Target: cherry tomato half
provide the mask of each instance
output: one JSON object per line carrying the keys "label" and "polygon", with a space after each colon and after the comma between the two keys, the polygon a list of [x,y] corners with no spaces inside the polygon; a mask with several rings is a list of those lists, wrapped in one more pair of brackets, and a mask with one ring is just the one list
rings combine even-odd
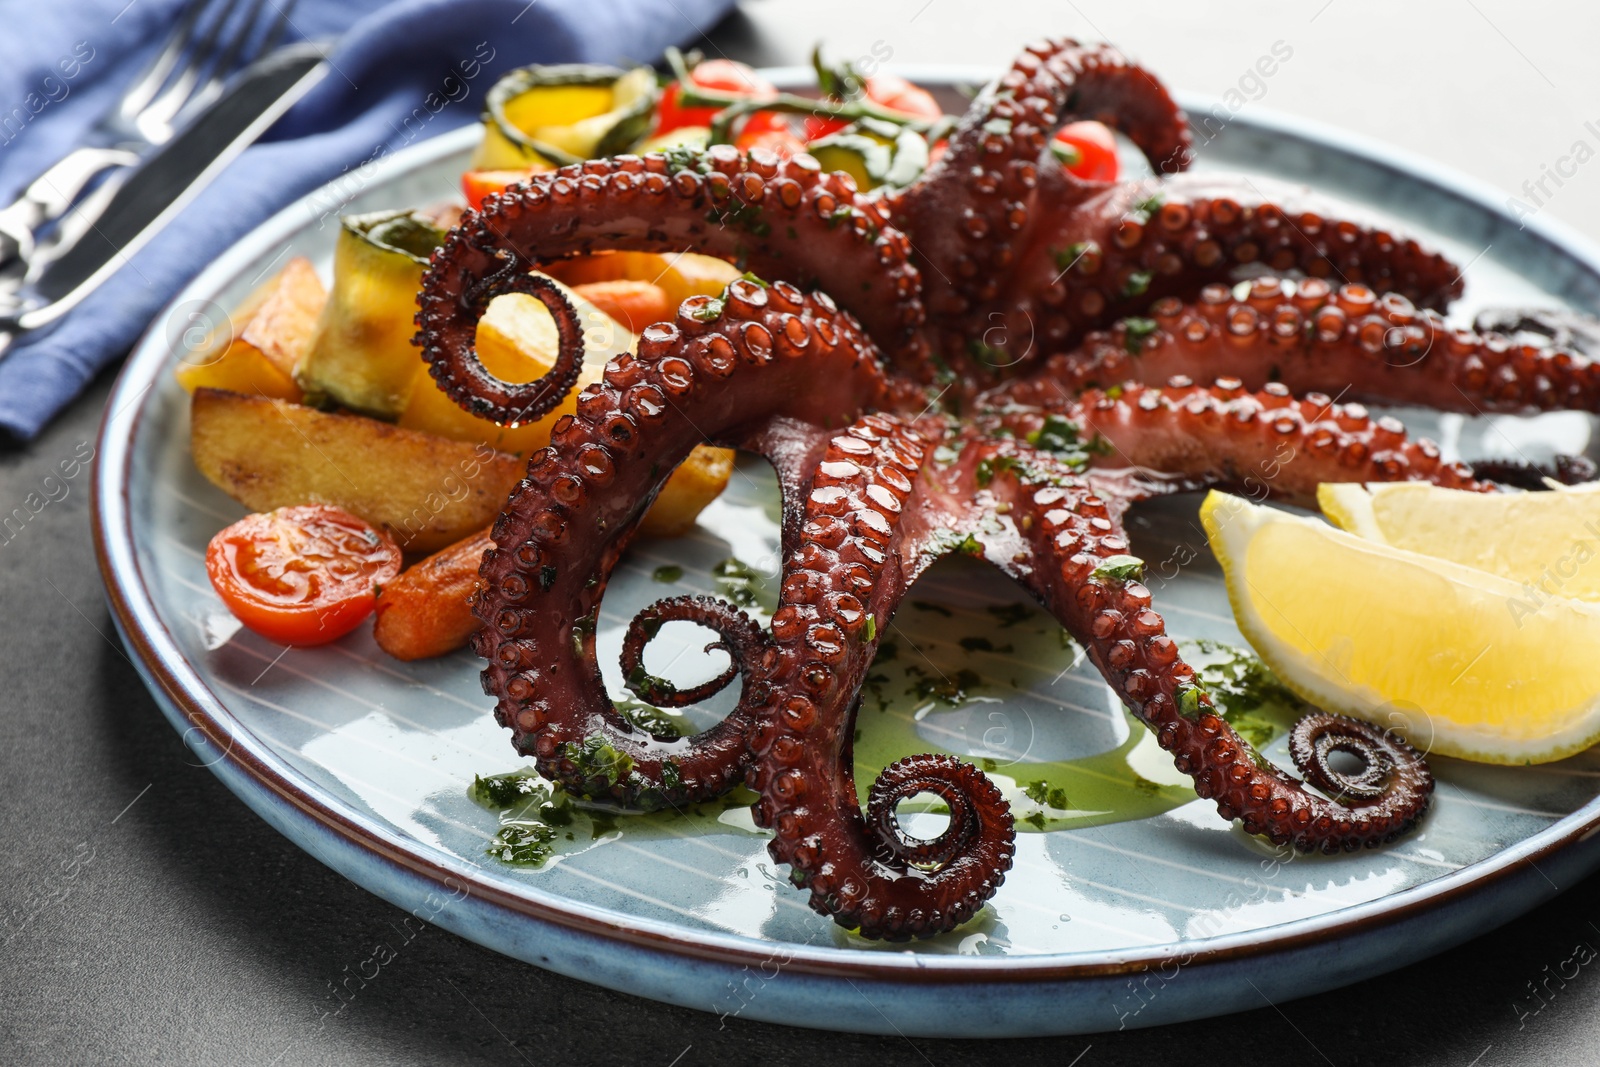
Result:
{"label": "cherry tomato half", "polygon": [[[928,119],[938,119],[943,111],[930,93],[906,79],[890,74],[876,74],[865,79],[864,88],[866,98],[880,107],[906,115]],[[821,116],[812,116],[805,121],[806,140],[814,141],[847,125],[844,120]]]}
{"label": "cherry tomato half", "polygon": [[218,532],[207,546],[206,568],[214,588],[241,623],[262,636],[281,644],[312,645],[333,641],[350,632],[373,611],[377,586],[393,581],[401,570],[401,552],[391,539],[357,517],[336,507],[304,504],[251,515]]}
{"label": "cherry tomato half", "polygon": [[476,170],[463,173],[461,181],[462,188],[469,207],[475,210],[480,209],[483,201],[490,195],[501,193],[506,189],[526,179],[538,171],[531,168],[527,170]]}
{"label": "cherry tomato half", "polygon": [[1063,126],[1055,136],[1052,146],[1068,171],[1085,180],[1110,182],[1116,180],[1119,172],[1116,140],[1111,130],[1100,122],[1080,121]]}
{"label": "cherry tomato half", "polygon": [[[714,59],[700,62],[690,71],[690,80],[700,88],[735,96],[768,99],[778,96],[777,88],[757,74],[748,65],[725,59]],[[709,126],[721,106],[687,107],[680,104],[681,86],[674,82],[664,88],[658,107],[657,135],[685,126]],[[749,116],[742,127],[743,131],[750,134],[786,128],[782,115],[763,112]]]}
{"label": "cherry tomato half", "polygon": [[735,139],[735,146],[745,153],[754,148],[762,148],[772,152],[781,158],[790,158],[807,150],[807,144],[787,128],[775,130],[760,130],[753,133],[747,129],[741,132]]}

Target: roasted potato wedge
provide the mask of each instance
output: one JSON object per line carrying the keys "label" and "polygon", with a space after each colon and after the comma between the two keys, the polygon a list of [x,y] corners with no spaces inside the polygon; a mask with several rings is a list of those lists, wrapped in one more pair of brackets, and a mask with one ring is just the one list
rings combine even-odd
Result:
{"label": "roasted potato wedge", "polygon": [[467,444],[397,427],[362,416],[324,413],[300,404],[203,388],[196,390],[191,409],[191,447],[196,466],[210,480],[253,511],[266,511],[292,504],[325,503],[343,507],[384,530],[408,553],[433,552],[491,524],[524,469],[523,461],[480,444]]}
{"label": "roasted potato wedge", "polygon": [[241,331],[240,339],[258,350],[286,375],[292,375],[297,364],[310,349],[328,294],[310,261],[302,256],[288,262],[276,278],[271,292]]}
{"label": "roasted potato wedge", "polygon": [[700,512],[723,492],[731,476],[735,454],[733,450],[701,445],[696,447],[671,475],[642,521],[640,532],[647,536],[666,537],[680,537],[693,528]]}
{"label": "roasted potato wedge", "polygon": [[293,401],[301,400],[302,392],[292,377],[295,364],[309,349],[327,293],[309,261],[300,256],[288,262],[278,274],[251,293],[235,312],[236,324],[242,324],[230,338],[217,338],[223,350],[180,363],[175,373],[180,385],[191,393],[202,387]]}
{"label": "roasted potato wedge", "polygon": [[[438,388],[425,362],[418,360],[406,407],[398,419],[399,426],[462,441],[482,442],[500,450],[526,455],[548,444],[551,429],[561,417],[575,412],[578,392],[602,378],[608,360],[635,347],[636,339],[631,332],[575,290],[566,290],[584,326],[585,356],[575,388],[552,411],[525,423],[503,426],[465,411]],[[490,373],[510,382],[534,381],[549,372],[555,363],[560,339],[554,318],[540,300],[525,294],[511,293],[492,299],[478,324],[475,337],[478,358]]]}

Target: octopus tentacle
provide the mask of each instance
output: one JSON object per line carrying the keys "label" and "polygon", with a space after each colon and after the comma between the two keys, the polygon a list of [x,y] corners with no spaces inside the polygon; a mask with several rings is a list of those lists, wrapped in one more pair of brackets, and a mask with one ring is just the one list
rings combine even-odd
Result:
{"label": "octopus tentacle", "polygon": [[909,241],[889,221],[881,206],[858,196],[848,174],[824,174],[809,155],[783,160],[758,149],[744,156],[729,146],[716,146],[701,154],[625,156],[589,161],[542,174],[486,200],[479,211],[468,211],[434,256],[419,296],[418,341],[441,389],[467,409],[492,415],[500,407],[495,392],[515,388],[485,377],[473,352],[476,324],[491,297],[520,285],[514,280],[541,261],[599,249],[673,253],[691,249],[746,264],[766,279],[783,279],[809,289],[823,279],[907,372],[927,374],[925,345],[916,329],[924,320],[919,273],[909,262]]}
{"label": "octopus tentacle", "polygon": [[[1021,248],[1015,243],[1051,201],[1037,194],[1040,170],[1067,173],[1043,154],[1056,127],[1075,118],[1096,118],[1124,130],[1163,174],[1188,166],[1190,134],[1186,117],[1159,80],[1111,46],[1057,39],[1030,46],[1010,69],[975,101],[950,138],[949,148],[925,177],[888,202],[901,228],[917,235],[916,261],[946,283],[930,301],[930,313],[937,317],[959,316],[1000,293]],[[1060,180],[1098,189],[1104,186],[1068,176]]]}
{"label": "octopus tentacle", "polygon": [[[1301,501],[1314,501],[1318,482],[1423,480],[1451,488],[1479,490],[1487,488],[1466,465],[1444,461],[1437,446],[1425,439],[1409,440],[1403,425],[1391,416],[1373,417],[1359,404],[1336,404],[1320,393],[1297,399],[1281,383],[1270,383],[1258,392],[1247,391],[1237,379],[1220,379],[1207,388],[1180,377],[1161,388],[1132,383],[1109,391],[1089,390],[1074,401],[1056,403],[1053,409],[1078,424],[1084,436],[1097,435],[1108,453],[1096,459],[1097,466],[1145,468],[1185,478],[1189,488],[1223,484]],[[1046,416],[1039,410],[1011,410],[1003,423],[1024,437],[1043,426]]]}
{"label": "octopus tentacle", "polygon": [[1502,485],[1532,491],[1547,489],[1549,481],[1571,486],[1592,482],[1600,478],[1600,468],[1590,457],[1579,455],[1557,454],[1549,464],[1537,464],[1522,460],[1501,460],[1473,461],[1472,468],[1478,477],[1491,479]]}
{"label": "octopus tentacle", "polygon": [[[850,760],[857,697],[863,680],[907,582],[900,569],[905,512],[928,450],[916,432],[901,420],[869,415],[832,440],[808,496],[803,538],[786,577],[784,602],[773,615],[771,630],[776,653],[771,707],[751,731],[752,764],[747,783],[760,794],[754,819],[775,832],[768,848],[775,859],[791,866],[794,883],[809,890],[811,907],[870,938],[902,939],[941,932],[969,919],[1000,884],[1013,856],[1014,830],[1008,806],[983,774],[953,759],[914,757],[887,769],[869,795],[869,817],[862,816]],[[895,803],[918,792],[934,792],[951,803],[951,828],[932,844],[909,840],[890,819]]]}
{"label": "octopus tentacle", "polygon": [[1297,191],[1182,176],[1152,187],[1128,182],[1086,199],[1070,188],[1051,201],[1051,214],[1037,222],[1009,288],[1003,328],[1010,337],[1033,337],[1041,354],[1060,351],[1091,331],[1126,315],[1139,314],[1165,295],[1191,301],[1206,284],[1229,281],[1238,271],[1301,274],[1333,284],[1364,284],[1377,292],[1394,292],[1423,307],[1442,309],[1461,292],[1461,272],[1448,260],[1386,230],[1341,219],[1325,207],[1299,205]]}
{"label": "octopus tentacle", "polygon": [[[709,439],[730,445],[776,416],[816,423],[874,405],[884,385],[874,351],[854,322],[823,296],[808,297],[783,281],[767,287],[743,280],[731,284],[722,303],[696,298],[685,302],[676,324],[658,324],[643,331],[637,356],[621,355],[608,366],[604,380],[581,393],[575,413],[558,421],[548,447],[536,453],[492,532],[497,548],[485,554],[481,572],[484,585],[473,610],[486,626],[475,637],[475,649],[488,660],[482,679],[519,751],[534,756],[540,772],[578,794],[644,808],[717,796],[739,781],[745,760],[745,732],[766,695],[764,670],[752,671],[753,641],[732,654],[744,680],[738,705],[723,722],[693,737],[670,741],[648,736],[617,714],[605,690],[594,656],[594,624],[610,573],[661,485],[693,447]],[[719,626],[724,641],[736,631]],[[739,390],[723,387],[736,377]]]}
{"label": "octopus tentacle", "polygon": [[[1324,716],[1299,729],[1316,753],[1320,738],[1338,733],[1339,743],[1358,750],[1383,771],[1372,778],[1378,787],[1347,805],[1319,797],[1265,761],[1215,711],[1208,694],[1196,686],[1193,668],[1183,662],[1144,584],[1104,576],[1100,569],[1108,558],[1126,551],[1127,539],[1115,523],[1106,502],[1082,486],[1042,481],[1027,472],[1048,469],[1050,457],[1013,443],[1005,446],[1024,460],[1007,466],[995,478],[996,496],[1011,504],[1016,522],[1027,527],[1028,551],[1005,567],[1046,606],[1083,647],[1117,695],[1173,755],[1176,768],[1194,778],[1197,795],[1215,801],[1224,819],[1241,819],[1245,831],[1305,850],[1331,852],[1376,846],[1405,831],[1421,817],[1429,801],[1434,783],[1423,759],[1404,742]],[[1311,762],[1325,782],[1342,791],[1353,779],[1325,772],[1325,760]]]}
{"label": "octopus tentacle", "polygon": [[[1291,730],[1289,740],[1291,758],[1312,783],[1340,803],[1379,800],[1385,795],[1391,776],[1404,775],[1416,778],[1409,788],[1422,789],[1431,783],[1431,774],[1406,743],[1391,732],[1363,721],[1321,712],[1304,715]],[[1330,758],[1336,752],[1355,757],[1362,767],[1354,775],[1331,766]]]}
{"label": "octopus tentacle", "polygon": [[1225,285],[1208,285],[1192,305],[1170,297],[1155,301],[1146,320],[1125,321],[1088,337],[1075,351],[1050,358],[1020,391],[1058,386],[1071,393],[1091,385],[1108,386],[1133,379],[1157,384],[1178,375],[1205,381],[1221,372],[1254,390],[1276,381],[1297,393],[1327,392],[1371,402],[1409,404],[1465,413],[1574,409],[1600,412],[1600,363],[1571,349],[1536,347],[1448,326],[1436,312],[1419,310],[1397,293],[1379,295],[1363,284],[1334,288],[1319,279],[1302,279],[1291,293],[1277,278],[1256,279],[1243,299],[1236,299]]}
{"label": "octopus tentacle", "polygon": [[[742,778],[759,794],[754,816],[816,910],[873,938],[927,937],[971,918],[1011,867],[1016,831],[1003,795],[976,769],[948,756],[910,756],[883,771],[860,802],[852,767],[853,721],[879,638],[911,584],[945,551],[977,551],[1030,591],[1081,643],[1115,692],[1226,818],[1272,840],[1330,852],[1380,844],[1416,824],[1434,784],[1420,755],[1384,730],[1317,710],[1292,728],[1289,752],[1309,786],[1266,762],[1216,712],[1140,584],[1106,562],[1130,548],[1121,516],[1140,497],[1221,483],[1309,502],[1319,482],[1416,479],[1467,490],[1490,490],[1485,473],[1529,483],[1541,471],[1486,464],[1475,472],[1353,401],[1396,402],[1460,411],[1600,410],[1600,328],[1578,315],[1521,313],[1488,321],[1516,334],[1451,329],[1439,314],[1461,291],[1461,272],[1442,255],[1265,181],[1169,175],[1189,165],[1187,121],[1160,83],[1113,49],[1059,40],[1032,47],[968,111],[939,163],[903,192],[861,197],[847,174],[823,174],[813,158],[715,148],[591,161],[535,177],[467,214],[435,255],[419,297],[418,342],[442,388],[467,409],[504,423],[538,416],[571,388],[583,352],[575,313],[555,285],[528,273],[543,261],[600,249],[713,253],[776,280],[741,280],[641,332],[638,355],[617,356],[535,455],[493,531],[476,606],[484,685],[518,749],[572,793],[640,808],[713,798]],[[609,577],[662,484],[691,448],[705,441],[752,450],[772,461],[783,497],[781,598],[768,635],[732,605],[705,598],[665,599],[638,613],[623,636],[622,665],[630,690],[662,707],[694,704],[742,679],[735,710],[695,737],[667,738],[613,707],[595,660],[594,626]],[[488,301],[505,292],[529,293],[549,306],[562,337],[556,366],[538,383],[506,383],[485,372],[472,346]],[[1086,183],[1059,167],[1045,148],[1054,126],[1071,117],[1099,118],[1128,131],[1159,172],[1153,182]],[[670,620],[708,626],[730,665],[709,681],[679,690],[644,669],[646,644]],[[951,822],[933,841],[907,834],[896,808],[919,793],[943,799]]]}
{"label": "octopus tentacle", "polygon": [[1326,395],[1312,394],[1298,400],[1282,385],[1271,383],[1257,394],[1245,391],[1236,379],[1221,379],[1208,389],[1177,380],[1162,389],[1131,385],[1116,397],[1095,391],[1084,395],[1080,411],[1089,427],[1108,441],[1115,457],[1133,465],[1189,476],[1207,484],[1260,485],[1276,496],[1303,501],[1314,500],[1318,482],[1423,480],[1451,488],[1475,490],[1484,488],[1464,465],[1443,460],[1438,447],[1428,440],[1410,440],[1402,423],[1391,416],[1372,417],[1361,404],[1335,404]]}
{"label": "octopus tentacle", "polygon": [[[767,645],[764,632],[751,617],[729,602],[706,596],[683,596],[659,601],[640,611],[631,621],[625,634],[621,654],[621,664],[626,686],[641,699],[658,706],[683,707],[708,699],[731,683],[737,675],[751,675]],[[643,664],[644,648],[662,625],[670,621],[689,621],[706,627],[718,633],[718,639],[705,646],[704,651],[722,650],[728,654],[731,663],[719,676],[686,690],[665,679],[649,674]]]}
{"label": "octopus tentacle", "polygon": [[[990,832],[985,825],[991,820],[1010,823],[1005,801],[991,781],[975,767],[950,756],[923,754],[900,759],[879,773],[869,792],[866,820],[881,845],[880,859],[926,870],[938,870],[949,865]],[[919,794],[935,795],[948,807],[950,824],[935,839],[924,840],[913,837],[899,825],[896,805]]]}
{"label": "octopus tentacle", "polygon": [[[479,359],[474,342],[439,344],[439,361],[433,365],[433,375],[441,381],[451,382],[452,395],[468,411],[503,425],[537,420],[558,406],[574,386],[582,368],[584,348],[578,312],[556,282],[549,278],[520,271],[502,271],[480,280],[463,295],[465,302],[481,311],[494,297],[517,292],[538,298],[555,319],[560,340],[555,361],[548,373],[529,383],[508,383],[488,371]],[[476,320],[460,319],[442,327],[443,335],[448,338],[465,328],[475,330]]]}

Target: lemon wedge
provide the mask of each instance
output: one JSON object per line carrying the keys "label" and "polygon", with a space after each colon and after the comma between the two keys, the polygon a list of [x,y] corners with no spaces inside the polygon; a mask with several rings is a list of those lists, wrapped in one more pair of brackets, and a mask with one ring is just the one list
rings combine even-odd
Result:
{"label": "lemon wedge", "polygon": [[1483,762],[1513,764],[1549,762],[1580,751],[1600,738],[1600,604],[1549,596],[1537,605],[1526,599],[1523,585],[1505,577],[1336,529],[1318,520],[1252,504],[1235,496],[1211,492],[1200,511],[1210,544],[1221,563],[1238,625],[1264,661],[1290,688],[1315,705],[1394,729],[1420,749]]}
{"label": "lemon wedge", "polygon": [[1318,487],[1318,503],[1325,515],[1339,527],[1366,539],[1473,567],[1524,585],[1523,598],[1533,607],[1554,596],[1600,601],[1600,483],[1554,489],[1547,492],[1475,493],[1412,482],[1367,485],[1327,482]]}

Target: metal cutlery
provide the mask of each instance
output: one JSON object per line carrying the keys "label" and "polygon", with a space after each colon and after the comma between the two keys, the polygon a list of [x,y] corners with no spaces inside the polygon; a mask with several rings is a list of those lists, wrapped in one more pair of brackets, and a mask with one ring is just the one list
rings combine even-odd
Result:
{"label": "metal cutlery", "polygon": [[15,290],[0,289],[0,358],[10,349],[19,335],[51,326],[109,277],[219,174],[236,157],[328,72],[323,44],[308,42],[286,46],[253,64],[221,90],[214,102],[186,123],[181,131],[125,177],[109,197],[97,221]]}
{"label": "metal cutlery", "polygon": [[[271,53],[287,24],[295,0],[272,6],[272,13],[264,20],[260,17],[266,0],[250,0],[241,16],[238,11],[245,0],[189,0],[166,43],[124,93],[85,136],[86,144],[74,149],[35,179],[13,203],[0,210],[0,268],[11,287],[17,286],[32,263],[74,243],[115,195],[109,180],[86,199],[84,194],[103,173],[132,167],[158,147],[168,142],[185,122],[220,96],[226,78],[250,58]],[[77,203],[81,208],[46,247],[40,247],[39,231],[49,223],[64,216]]]}

